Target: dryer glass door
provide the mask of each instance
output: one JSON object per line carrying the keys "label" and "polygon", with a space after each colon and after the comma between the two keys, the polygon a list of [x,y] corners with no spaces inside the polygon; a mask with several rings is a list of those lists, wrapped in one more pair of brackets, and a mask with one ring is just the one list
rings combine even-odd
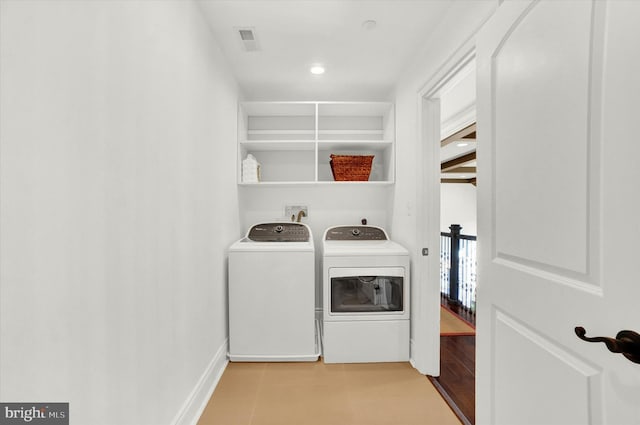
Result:
{"label": "dryer glass door", "polygon": [[343,269],[336,273],[331,273],[330,282],[331,313],[360,313],[383,312],[401,312],[404,308],[403,304],[404,278],[401,269],[383,269],[348,269]]}

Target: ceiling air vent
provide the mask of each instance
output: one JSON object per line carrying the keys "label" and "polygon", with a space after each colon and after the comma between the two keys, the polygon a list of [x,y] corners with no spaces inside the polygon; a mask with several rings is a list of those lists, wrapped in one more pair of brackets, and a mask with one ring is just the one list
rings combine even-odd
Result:
{"label": "ceiling air vent", "polygon": [[253,28],[235,28],[238,32],[242,45],[245,51],[249,52],[254,51],[258,51],[259,49],[258,43],[255,32]]}

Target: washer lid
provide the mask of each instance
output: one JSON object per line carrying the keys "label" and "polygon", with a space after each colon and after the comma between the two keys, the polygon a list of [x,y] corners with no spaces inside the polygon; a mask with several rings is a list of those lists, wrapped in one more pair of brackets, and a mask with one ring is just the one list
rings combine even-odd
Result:
{"label": "washer lid", "polygon": [[251,227],[247,233],[246,238],[252,241],[259,242],[306,242],[310,240],[311,234],[309,227],[305,223],[282,222],[277,222],[273,223],[267,223],[257,224]]}

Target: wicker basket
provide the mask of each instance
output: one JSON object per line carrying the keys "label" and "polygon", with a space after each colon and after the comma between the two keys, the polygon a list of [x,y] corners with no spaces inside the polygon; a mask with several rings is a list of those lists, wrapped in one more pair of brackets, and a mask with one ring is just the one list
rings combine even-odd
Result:
{"label": "wicker basket", "polygon": [[370,175],[372,163],[374,156],[372,155],[338,155],[330,154],[330,165],[335,181],[368,181]]}

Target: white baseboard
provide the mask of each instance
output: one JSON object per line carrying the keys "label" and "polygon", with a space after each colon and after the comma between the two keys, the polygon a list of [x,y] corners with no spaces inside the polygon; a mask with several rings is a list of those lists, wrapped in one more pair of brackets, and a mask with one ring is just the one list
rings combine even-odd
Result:
{"label": "white baseboard", "polygon": [[418,369],[414,359],[415,353],[415,344],[413,339],[410,339],[410,357],[409,362],[412,366],[414,369]]}
{"label": "white baseboard", "polygon": [[227,354],[228,340],[226,339],[219,348],[196,385],[187,398],[172,422],[175,425],[196,425],[217,385],[228,363]]}

